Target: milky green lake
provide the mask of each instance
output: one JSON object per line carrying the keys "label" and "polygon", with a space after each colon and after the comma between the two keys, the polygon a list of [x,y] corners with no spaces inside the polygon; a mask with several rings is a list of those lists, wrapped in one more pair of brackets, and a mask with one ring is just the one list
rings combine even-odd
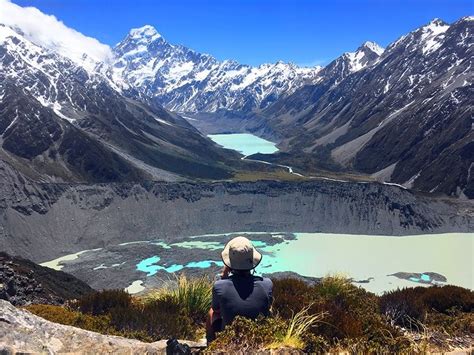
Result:
{"label": "milky green lake", "polygon": [[[251,238],[256,248],[262,252],[264,258],[256,270],[257,274],[290,271],[295,272],[303,276],[318,277],[334,274],[343,275],[353,280],[356,284],[376,293],[381,293],[401,287],[428,286],[434,284],[451,284],[474,289],[474,233],[453,233],[404,236],[376,236],[321,233],[294,233],[294,239],[287,240],[271,245],[260,239],[259,233],[241,232]],[[212,267],[221,266],[220,253],[226,243],[218,240],[232,234],[216,234],[212,235],[190,236],[188,240],[171,244],[156,240],[121,243],[120,247],[127,248],[129,244],[152,244],[157,247],[150,254],[135,261],[136,269],[143,273],[142,281],[149,277],[154,277],[157,272],[175,273],[198,268],[204,271]],[[84,254],[96,253],[101,249],[95,249],[64,256],[41,265],[60,269],[66,264],[82,258]],[[193,260],[180,263],[176,259],[172,265],[162,259],[162,251],[173,247],[177,255],[187,253],[190,248],[196,256]],[[133,291],[139,292],[144,286],[137,281],[133,286]],[[440,275],[446,280],[438,282],[432,277],[433,273]],[[205,257],[199,257],[198,249],[210,251]],[[281,233],[271,232],[272,237],[281,241]],[[408,273],[405,278],[397,277],[395,273]],[[91,265],[92,270],[99,269]]]}
{"label": "milky green lake", "polygon": [[[430,278],[426,273],[436,273],[446,277],[446,281],[438,284],[451,284],[474,289],[474,233],[453,233],[404,236],[384,236],[319,233],[294,233],[296,238],[288,241],[270,246],[258,240],[258,235],[253,234],[253,243],[263,254],[262,262],[257,268],[257,273],[269,273],[291,271],[304,276],[319,277],[336,274],[345,276],[356,281],[366,281],[357,284],[374,293],[380,293],[402,287],[411,287],[419,285],[430,285]],[[186,248],[198,248],[216,250],[216,261],[224,245],[211,241],[193,241],[174,244]],[[419,279],[413,277],[404,279],[392,275],[399,272],[420,273]],[[277,238],[279,233],[274,233]]]}
{"label": "milky green lake", "polygon": [[[391,275],[398,272],[417,273],[435,272],[446,277],[446,283],[474,289],[474,233],[453,233],[397,237],[386,236],[351,235],[319,233],[296,233],[296,239],[291,241],[287,244],[263,248],[268,254],[263,260],[259,270],[273,272],[290,270],[305,276],[314,276],[319,277],[329,274],[342,274],[355,280],[371,280],[360,285],[366,289],[378,293],[400,287],[416,286],[421,284],[412,280],[401,279]],[[421,281],[427,276],[422,274]]]}
{"label": "milky green lake", "polygon": [[264,139],[251,134],[245,133],[239,133],[235,134],[212,134],[207,136],[216,143],[225,148],[235,150],[246,156],[258,153],[269,154],[275,153],[279,150],[274,143]]}

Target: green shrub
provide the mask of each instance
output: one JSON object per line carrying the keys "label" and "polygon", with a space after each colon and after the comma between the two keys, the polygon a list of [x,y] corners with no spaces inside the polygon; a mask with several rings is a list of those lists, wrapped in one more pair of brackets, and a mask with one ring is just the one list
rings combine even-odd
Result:
{"label": "green shrub", "polygon": [[287,326],[283,320],[279,318],[264,317],[253,320],[238,316],[234,320],[231,325],[228,325],[222,332],[218,333],[217,337],[206,350],[205,353],[253,353],[264,349],[273,343],[283,338],[283,334],[287,331]]}
{"label": "green shrub", "polygon": [[456,311],[448,315],[443,313],[435,312],[429,313],[426,322],[430,327],[439,331],[447,333],[454,336],[461,336],[467,334],[474,334],[474,312],[467,313]]}
{"label": "green shrub", "polygon": [[291,318],[293,314],[297,313],[312,303],[314,299],[313,287],[304,282],[304,281],[292,278],[286,278],[282,279],[273,280],[273,294],[274,300],[272,306],[273,313],[280,315],[282,318],[287,319]]}
{"label": "green shrub", "polygon": [[130,294],[120,289],[115,290],[105,290],[88,294],[84,296],[77,300],[76,305],[77,309],[84,313],[95,315],[100,315],[108,313],[111,309],[116,308],[127,308],[131,306],[132,302],[132,298]]}
{"label": "green shrub", "polygon": [[318,297],[328,300],[334,300],[338,298],[343,299],[347,299],[351,297],[359,288],[353,285],[350,280],[342,276],[328,276],[323,278],[319,284],[315,286],[315,291]]}
{"label": "green shrub", "polygon": [[330,348],[330,342],[324,337],[320,335],[316,335],[312,333],[307,333],[302,336],[302,340],[305,345],[303,352],[307,354],[321,354],[329,352]]}
{"label": "green shrub", "polygon": [[384,324],[379,312],[377,296],[359,287],[355,286],[346,278],[330,276],[323,279],[322,282],[314,287],[315,306],[313,308],[315,312],[324,312],[326,316],[316,329],[316,334],[322,335],[328,339],[335,341],[347,338],[357,338],[368,336],[379,329]]}
{"label": "green shrub", "polygon": [[467,312],[473,312],[474,308],[474,293],[470,290],[455,286],[447,285],[448,286],[417,287],[400,289],[386,293],[380,298],[381,311],[390,318],[393,323],[405,327],[410,328],[413,322],[417,322],[427,323],[428,319],[429,313],[435,311],[441,313],[448,314],[456,311]]}
{"label": "green shrub", "polygon": [[171,298],[163,298],[158,300],[150,301],[144,304],[136,304],[130,307],[122,307],[113,308],[110,312],[111,323],[115,329],[129,333],[136,332],[146,335],[152,341],[171,337],[180,338],[195,338],[196,327],[192,323],[185,310]]}
{"label": "green shrub", "polygon": [[61,306],[36,304],[38,305],[30,305],[24,308],[38,316],[53,322],[66,325],[74,326],[83,329],[105,334],[119,335],[119,334],[110,323],[110,316],[94,316],[75,311],[69,310]]}
{"label": "green shrub", "polygon": [[445,314],[454,309],[464,312],[474,312],[474,292],[468,289],[452,285],[447,285],[445,286],[436,286],[425,288],[423,294],[422,298],[425,304],[430,310],[432,309]]}

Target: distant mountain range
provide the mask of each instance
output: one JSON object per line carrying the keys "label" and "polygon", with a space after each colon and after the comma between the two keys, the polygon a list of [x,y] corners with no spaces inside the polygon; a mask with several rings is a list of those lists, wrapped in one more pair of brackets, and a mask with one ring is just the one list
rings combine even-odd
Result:
{"label": "distant mountain range", "polygon": [[210,55],[196,52],[183,46],[170,44],[151,26],[147,26],[131,30],[127,37],[113,49],[116,58],[114,64],[114,80],[119,83],[124,82],[131,87],[140,91],[146,95],[155,98],[163,106],[173,111],[193,113],[212,112],[225,109],[241,112],[265,109],[284,95],[290,94],[304,85],[317,83],[330,75],[336,83],[349,74],[357,71],[370,64],[384,52],[376,43],[367,42],[354,53],[345,53],[332,67],[325,70],[321,67],[299,67],[294,64],[279,62],[272,64],[265,64],[255,67],[228,60],[220,62]]}
{"label": "distant mountain range", "polygon": [[290,63],[280,62],[253,67],[232,61],[222,61],[179,45],[170,44],[151,26],[134,29],[111,51],[111,55],[101,60],[39,43],[17,28],[0,25],[0,158],[36,180],[94,182],[196,178],[218,179],[233,176],[228,164],[237,156],[216,146],[194,127],[191,123],[204,132],[250,132],[278,141],[282,154],[271,157],[307,172],[321,172],[321,169],[362,173],[373,179],[397,183],[422,191],[474,198],[474,142],[472,105],[473,89],[473,17],[465,17],[450,25],[436,20],[402,37],[384,49],[372,42],[366,42],[354,52],[345,53],[325,67],[302,68]]}
{"label": "distant mountain range", "polygon": [[183,46],[170,44],[150,25],[130,31],[126,38],[113,49],[116,59],[113,66],[115,80],[126,84],[150,97],[156,98],[158,102],[168,109],[181,112],[212,112],[223,109],[247,112],[257,108],[261,109],[267,107],[283,93],[289,93],[305,84],[314,82],[321,67],[301,68],[295,65],[281,62],[253,67],[228,60],[220,62],[210,55],[196,52]]}

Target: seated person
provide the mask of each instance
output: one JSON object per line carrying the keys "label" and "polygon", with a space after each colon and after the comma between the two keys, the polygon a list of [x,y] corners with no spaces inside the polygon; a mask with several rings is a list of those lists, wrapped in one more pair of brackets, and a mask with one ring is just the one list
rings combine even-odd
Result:
{"label": "seated person", "polygon": [[271,279],[254,276],[251,272],[260,262],[262,258],[262,254],[258,252],[247,238],[241,236],[235,238],[228,242],[221,254],[223,262],[225,266],[220,280],[216,281],[213,287],[212,298],[212,304],[206,326],[208,343],[215,338],[215,333],[222,330],[227,325],[231,323],[236,316],[243,316],[251,319],[255,319],[260,315],[268,316],[270,312],[270,308],[272,301],[272,289],[273,285]]}

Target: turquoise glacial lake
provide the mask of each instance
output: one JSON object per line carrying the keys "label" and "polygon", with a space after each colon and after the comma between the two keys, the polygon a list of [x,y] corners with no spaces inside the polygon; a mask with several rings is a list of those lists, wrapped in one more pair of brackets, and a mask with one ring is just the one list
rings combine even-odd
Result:
{"label": "turquoise glacial lake", "polygon": [[246,156],[258,153],[267,154],[271,154],[277,152],[278,150],[275,143],[269,141],[251,134],[245,133],[238,133],[236,134],[216,134],[208,135],[209,138],[219,145],[225,148],[235,150]]}
{"label": "turquoise glacial lake", "polygon": [[[401,287],[426,286],[436,283],[441,284],[451,284],[474,289],[474,233],[453,233],[404,236],[383,236],[318,233],[293,233],[294,239],[281,240],[281,233],[271,232],[271,237],[279,239],[276,244],[266,242],[259,237],[259,233],[243,232],[237,234],[247,235],[263,255],[262,261],[256,269],[257,274],[290,271],[306,276],[315,277],[337,274],[350,278],[358,285],[372,292],[380,293]],[[224,238],[238,233],[190,236],[183,241],[172,243],[156,240],[147,240],[122,243],[118,247],[127,249],[141,244],[154,246],[145,257],[129,260],[121,260],[113,259],[114,265],[109,267],[119,273],[124,266],[132,263],[134,269],[143,274],[127,290],[131,292],[139,292],[145,288],[147,278],[154,277],[159,272],[172,275],[192,269],[201,271],[205,274],[223,266],[219,255],[225,244]],[[100,253],[102,249],[93,249],[68,255],[41,264],[58,270],[87,256],[89,272],[99,272],[106,267],[103,259],[95,265],[90,262],[95,253]],[[195,256],[181,263],[178,257],[171,262],[166,256],[170,249],[179,256],[190,253]],[[433,273],[444,276],[444,281],[434,282]],[[406,273],[404,278],[397,277],[395,273]],[[115,264],[121,267],[112,268]]]}

